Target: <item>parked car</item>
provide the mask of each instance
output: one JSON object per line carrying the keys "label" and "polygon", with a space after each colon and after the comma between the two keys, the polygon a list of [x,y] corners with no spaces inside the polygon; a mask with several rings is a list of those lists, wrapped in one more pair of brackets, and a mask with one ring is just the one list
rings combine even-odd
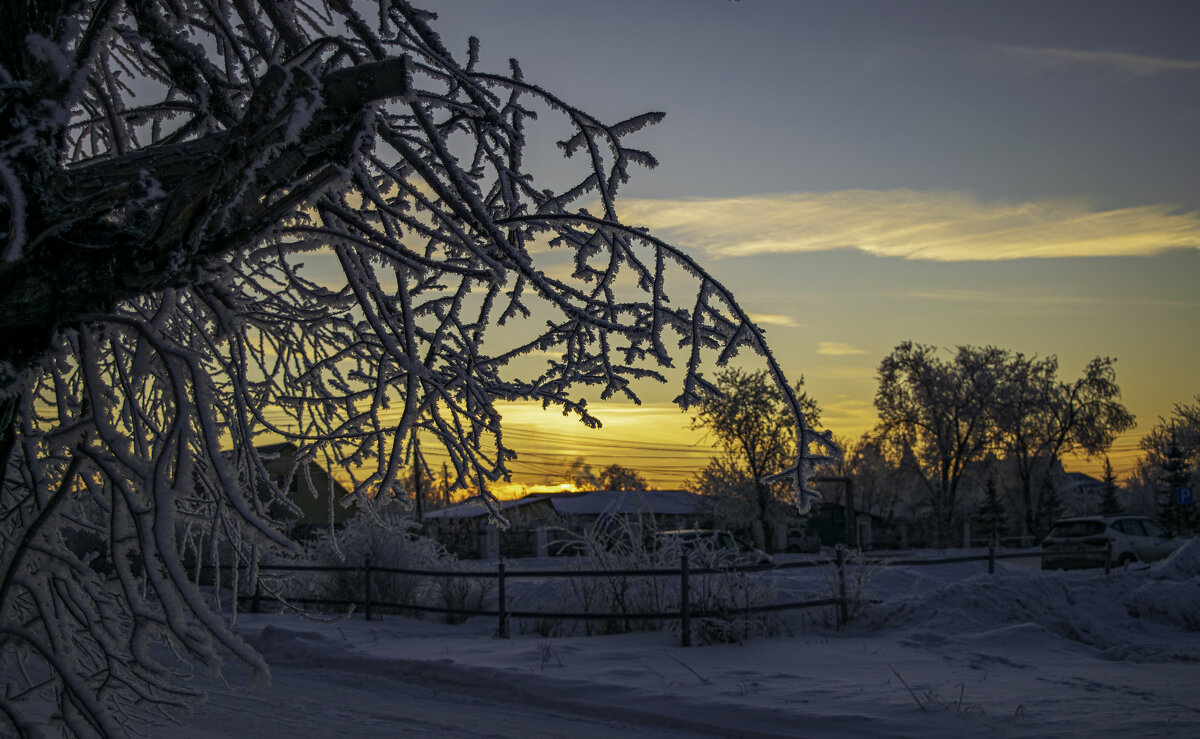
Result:
{"label": "parked car", "polygon": [[656,544],[659,548],[668,547],[677,547],[680,551],[689,553],[689,561],[700,566],[735,566],[773,564],[772,556],[754,547],[727,531],[716,529],[687,529],[681,530],[660,531],[656,535]]}
{"label": "parked car", "polygon": [[1105,549],[1111,541],[1111,563],[1116,566],[1124,566],[1133,562],[1151,562],[1165,558],[1185,542],[1182,538],[1171,538],[1164,529],[1147,517],[1129,515],[1110,516],[1086,516],[1063,519],[1056,522],[1042,543],[1042,569],[1065,569],[1103,567],[1105,555],[1095,551]]}

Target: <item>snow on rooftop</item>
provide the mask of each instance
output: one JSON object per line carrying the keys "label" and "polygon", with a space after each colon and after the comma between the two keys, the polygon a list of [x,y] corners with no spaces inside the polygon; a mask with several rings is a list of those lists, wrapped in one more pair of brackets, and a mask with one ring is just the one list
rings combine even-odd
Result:
{"label": "snow on rooftop", "polygon": [[[589,491],[574,493],[542,493],[529,495],[518,499],[501,501],[501,510],[504,511],[542,501],[548,501],[557,513],[565,515],[589,515],[651,513],[658,515],[692,515],[699,512],[703,501],[697,494],[686,491]],[[426,514],[426,518],[443,519],[472,518],[486,516],[488,511],[476,498]]]}
{"label": "snow on rooftop", "polygon": [[[488,516],[488,510],[478,496],[473,496],[465,501],[440,509],[428,512],[423,515],[427,519],[465,519]],[[501,512],[528,504],[546,496],[539,494],[516,499],[498,501]]]}
{"label": "snow on rooftop", "polygon": [[703,501],[698,495],[687,491],[591,491],[569,496],[553,496],[550,500],[556,511],[562,514],[577,515],[652,513],[659,515],[690,515],[698,512]]}

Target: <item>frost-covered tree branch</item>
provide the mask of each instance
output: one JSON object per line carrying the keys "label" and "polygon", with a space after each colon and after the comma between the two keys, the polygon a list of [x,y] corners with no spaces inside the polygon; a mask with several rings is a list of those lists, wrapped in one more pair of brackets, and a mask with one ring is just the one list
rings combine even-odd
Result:
{"label": "frost-covered tree branch", "polygon": [[[219,596],[254,578],[261,553],[295,548],[284,533],[296,508],[254,447],[264,437],[295,442],[300,475],[310,459],[346,472],[357,505],[400,491],[416,433],[445,447],[455,485],[483,490],[510,473],[497,401],[536,400],[598,426],[586,396],[638,398],[637,384],[678,376],[684,408],[715,392],[703,371],[748,349],[761,354],[805,442],[787,471],[803,504],[811,500],[807,474],[837,448],[805,426],[800,403],[756,328],[728,291],[681,251],[617,220],[616,197],[632,166],[654,166],[654,159],[625,140],[662,116],[654,112],[607,125],[526,79],[514,60],[504,75],[481,70],[477,41],[460,61],[441,43],[429,15],[404,2],[189,0],[17,1],[0,40],[0,488],[0,675],[0,726],[26,734],[36,716],[58,714],[69,735],[121,734],[126,713],[181,707],[196,697],[167,678],[192,665],[215,669],[224,655],[266,673],[260,658],[228,629]],[[548,189],[526,167],[526,125],[538,116],[561,121],[561,154],[580,164],[576,179]],[[201,589],[202,566],[220,561],[238,565]]]}

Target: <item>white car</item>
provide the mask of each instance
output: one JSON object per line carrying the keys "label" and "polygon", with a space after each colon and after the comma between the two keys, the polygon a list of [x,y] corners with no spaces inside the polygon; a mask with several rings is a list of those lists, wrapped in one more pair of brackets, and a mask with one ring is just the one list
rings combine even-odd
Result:
{"label": "white car", "polygon": [[770,555],[746,543],[728,531],[708,529],[691,529],[658,532],[656,538],[658,548],[671,547],[689,553],[689,560],[699,566],[738,566],[771,564],[774,560]]}
{"label": "white car", "polygon": [[1111,541],[1111,564],[1120,567],[1135,562],[1151,562],[1166,558],[1185,542],[1183,538],[1169,536],[1163,528],[1147,517],[1131,515],[1073,517],[1056,522],[1041,544],[1042,552],[1042,569],[1058,569],[1104,567],[1104,550]]}

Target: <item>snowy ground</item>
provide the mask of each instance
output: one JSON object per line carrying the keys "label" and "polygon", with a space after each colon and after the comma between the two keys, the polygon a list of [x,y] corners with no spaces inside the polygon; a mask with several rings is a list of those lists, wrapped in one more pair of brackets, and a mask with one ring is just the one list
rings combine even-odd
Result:
{"label": "snowy ground", "polygon": [[1001,562],[992,577],[980,563],[927,567],[895,567],[877,571],[867,584],[867,596],[878,600],[842,631],[826,625],[826,614],[808,612],[791,615],[784,634],[737,645],[681,647],[671,630],[614,636],[548,638],[514,629],[510,640],[494,638],[495,622],[480,618],[458,626],[398,616],[319,623],[283,616],[239,616],[239,630],[262,650],[273,670],[271,687],[218,686],[185,727],[159,726],[150,735],[178,738],[444,736],[596,737],[771,736],[830,737],[1200,737],[1200,544],[1197,539],[1163,563],[1105,575],[1095,571],[1043,573],[1025,563]]}

